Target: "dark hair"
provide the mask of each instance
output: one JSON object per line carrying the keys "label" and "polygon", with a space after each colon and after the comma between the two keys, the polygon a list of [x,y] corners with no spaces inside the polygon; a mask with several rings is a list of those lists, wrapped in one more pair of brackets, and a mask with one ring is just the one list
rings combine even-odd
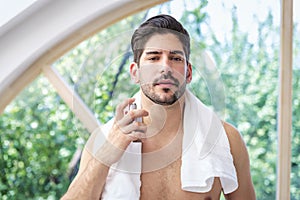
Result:
{"label": "dark hair", "polygon": [[184,52],[186,56],[187,61],[189,60],[190,48],[190,39],[189,35],[187,31],[182,25],[181,23],[171,16],[162,14],[150,18],[139,26],[135,31],[132,36],[131,41],[131,46],[134,56],[134,62],[139,63],[140,58],[143,52],[145,43],[149,40],[149,38],[156,34],[164,34],[171,33],[177,36],[178,38],[181,42],[183,46]]}

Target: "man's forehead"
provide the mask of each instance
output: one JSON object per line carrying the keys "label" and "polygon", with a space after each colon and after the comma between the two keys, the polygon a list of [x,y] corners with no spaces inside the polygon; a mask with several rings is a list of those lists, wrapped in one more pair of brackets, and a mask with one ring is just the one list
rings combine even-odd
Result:
{"label": "man's forehead", "polygon": [[149,48],[165,49],[174,50],[184,50],[183,45],[182,43],[176,35],[169,33],[167,34],[156,34],[150,37],[144,45],[144,49]]}

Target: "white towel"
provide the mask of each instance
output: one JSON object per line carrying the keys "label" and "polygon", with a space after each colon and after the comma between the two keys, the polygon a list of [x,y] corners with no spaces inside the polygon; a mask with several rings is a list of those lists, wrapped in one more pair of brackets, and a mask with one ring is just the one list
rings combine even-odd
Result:
{"label": "white towel", "polygon": [[[225,194],[230,193],[236,190],[238,186],[237,178],[232,156],[230,150],[229,142],[225,131],[220,120],[213,111],[208,108],[189,91],[187,90],[185,94],[184,126],[183,128],[184,132],[182,148],[181,185],[183,190],[192,192],[203,193],[210,191],[213,185],[214,177],[219,177],[221,182],[222,187]],[[138,200],[140,196],[140,189],[141,183],[140,179],[141,167],[141,143],[136,143],[132,142],[128,147],[119,161],[111,166],[102,195],[102,199],[115,200]],[[105,136],[99,133],[89,139],[86,146],[88,151],[95,154],[101,145],[105,140]],[[106,136],[113,123],[113,118],[100,129]],[[135,95],[137,104],[140,105],[140,94]]]}

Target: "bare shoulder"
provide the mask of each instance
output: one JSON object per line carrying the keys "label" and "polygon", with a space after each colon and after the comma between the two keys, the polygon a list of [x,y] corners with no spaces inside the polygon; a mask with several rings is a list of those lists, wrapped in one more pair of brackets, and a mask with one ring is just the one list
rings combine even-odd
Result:
{"label": "bare shoulder", "polygon": [[239,132],[236,127],[235,127],[231,124],[227,122],[223,122],[223,126],[225,130],[227,135],[229,138],[230,139],[242,140],[242,138]]}
{"label": "bare shoulder", "polygon": [[[236,156],[235,154],[247,153],[247,151],[245,143],[240,133],[237,129],[236,127],[235,127],[231,124],[227,122],[223,122],[223,126],[226,132],[230,145],[232,153],[234,157]],[[247,156],[248,158],[248,155]]]}
{"label": "bare shoulder", "polygon": [[239,187],[238,188],[235,192],[225,195],[226,199],[232,199],[236,200],[240,199],[251,200],[257,199],[255,197],[255,193],[254,188],[252,182],[250,170],[250,162],[248,153],[246,145],[241,135],[237,129],[232,125],[224,121],[223,125],[226,132],[228,138],[235,167],[236,168]]}
{"label": "bare shoulder", "polygon": [[229,142],[231,151],[236,167],[237,167],[240,165],[249,165],[249,158],[247,150],[246,145],[240,133],[237,129],[236,127],[235,127],[231,124],[227,122],[223,122],[223,126],[226,132]]}

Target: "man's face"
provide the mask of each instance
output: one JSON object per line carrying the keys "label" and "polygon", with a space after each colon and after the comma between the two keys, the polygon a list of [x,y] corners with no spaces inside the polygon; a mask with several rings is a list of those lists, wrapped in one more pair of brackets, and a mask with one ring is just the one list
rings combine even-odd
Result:
{"label": "man's face", "polygon": [[185,92],[186,84],[190,82],[192,73],[190,64],[187,64],[186,57],[184,53],[183,47],[179,39],[173,34],[168,33],[170,34],[158,34],[154,35],[149,39],[145,45],[144,50],[141,56],[140,61],[140,65],[137,69],[137,75],[138,81],[144,94],[151,100],[156,103],[163,105],[170,105],[177,101]]}

